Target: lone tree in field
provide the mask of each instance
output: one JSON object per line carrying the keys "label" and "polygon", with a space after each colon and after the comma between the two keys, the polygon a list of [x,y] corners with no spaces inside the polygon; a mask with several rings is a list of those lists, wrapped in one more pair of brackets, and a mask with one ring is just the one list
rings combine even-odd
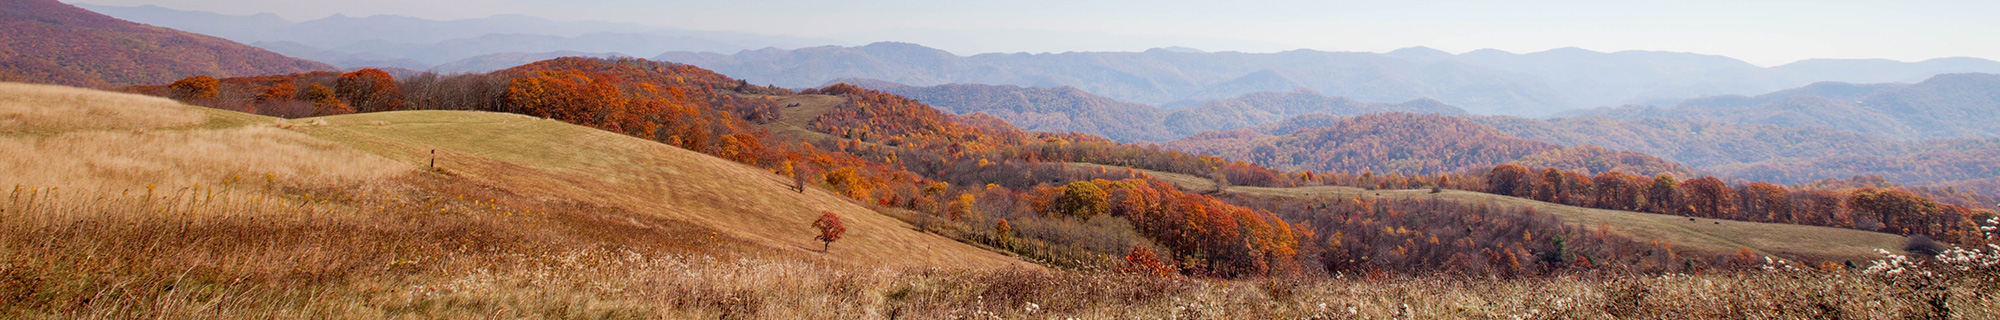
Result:
{"label": "lone tree in field", "polygon": [[833,211],[823,211],[823,215],[811,224],[812,226],[820,231],[820,235],[814,238],[823,242],[823,252],[830,250],[830,243],[839,240],[845,232],[846,228],[840,218]]}

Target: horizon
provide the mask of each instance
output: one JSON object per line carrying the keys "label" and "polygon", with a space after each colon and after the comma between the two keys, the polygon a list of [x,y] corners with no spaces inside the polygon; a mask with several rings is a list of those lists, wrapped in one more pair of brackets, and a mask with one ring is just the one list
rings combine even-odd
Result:
{"label": "horizon", "polygon": [[[1524,5],[1458,4],[1441,1],[1406,4],[1278,3],[1279,5],[1213,5],[1176,1],[1141,8],[1121,6],[1116,3],[997,5],[880,0],[834,5],[787,0],[760,9],[756,4],[663,4],[624,0],[557,2],[538,0],[455,0],[419,2],[370,0],[340,4],[291,1],[214,0],[64,0],[68,3],[127,7],[151,5],[169,9],[243,16],[269,13],[294,23],[336,16],[365,17],[385,15],[444,21],[516,15],[559,21],[598,21],[666,28],[816,38],[851,47],[879,42],[913,43],[963,56],[991,53],[1134,52],[1157,48],[1182,47],[1211,52],[1265,53],[1298,50],[1383,53],[1420,46],[1458,55],[1486,49],[1522,54],[1572,48],[1601,52],[1648,51],[1723,56],[1766,68],[1814,59],[1877,59],[1911,63],[1944,58],[1975,58],[2000,61],[2000,45],[1983,39],[2000,38],[2000,25],[1975,13],[2000,11],[2000,4],[1956,1],[1917,6],[1852,2],[1807,4],[1705,2],[1682,5],[1610,5],[1549,0]],[[1265,7],[1297,8],[1293,10],[1258,11]]]}

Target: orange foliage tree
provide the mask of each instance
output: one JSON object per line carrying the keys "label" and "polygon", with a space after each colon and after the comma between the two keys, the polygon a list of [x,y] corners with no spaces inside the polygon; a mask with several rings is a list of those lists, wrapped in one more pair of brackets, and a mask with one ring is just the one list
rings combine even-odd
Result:
{"label": "orange foliage tree", "polygon": [[319,84],[313,84],[300,93],[304,100],[312,102],[314,116],[321,116],[347,114],[357,112],[351,106],[337,98],[334,90]]}
{"label": "orange foliage tree", "polygon": [[220,81],[215,78],[207,76],[195,76],[186,78],[174,82],[168,86],[172,91],[173,98],[180,100],[202,100],[215,98],[219,93],[219,89]]}
{"label": "orange foliage tree", "polygon": [[360,112],[371,112],[405,110],[407,109],[402,93],[391,75],[381,70],[369,68],[343,74],[339,76],[334,88],[336,95]]}
{"label": "orange foliage tree", "polygon": [[1142,246],[1133,246],[1124,258],[1117,271],[1128,273],[1159,277],[1166,277],[1175,275],[1179,272],[1177,267],[1159,258],[1153,251]]}

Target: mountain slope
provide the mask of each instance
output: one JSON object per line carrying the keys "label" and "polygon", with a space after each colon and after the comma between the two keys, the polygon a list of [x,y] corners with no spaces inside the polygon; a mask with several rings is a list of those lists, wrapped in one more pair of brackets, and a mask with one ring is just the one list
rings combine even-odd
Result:
{"label": "mountain slope", "polygon": [[1765,124],[1793,127],[1820,126],[1895,139],[1915,139],[1968,137],[1987,138],[2000,137],[2000,130],[1988,125],[2000,120],[2000,115],[1991,111],[2000,108],[2000,74],[1941,74],[1915,84],[1871,84],[1821,83],[1752,97],[1722,96],[1692,99],[1672,108],[1636,106],[1597,109],[1567,113],[1571,116],[1597,116],[1620,119],[1665,118],[1730,123]]}
{"label": "mountain slope", "polygon": [[1274,168],[1293,171],[1304,170],[1343,172],[1373,171],[1378,174],[1426,175],[1459,172],[1506,163],[1534,153],[1556,149],[1557,145],[1519,138],[1502,131],[1457,117],[1400,113],[1383,113],[1342,118],[1326,127],[1310,127],[1276,135],[1246,130],[1204,133],[1166,143],[1167,147],[1192,153],[1199,153],[1250,161]]}
{"label": "mountain slope", "polygon": [[[641,237],[620,242],[642,248],[661,237],[727,239],[770,252],[868,267],[979,269],[1034,265],[915,229],[909,225],[821,189],[792,192],[787,179],[760,169],[654,142],[552,120],[510,114],[458,111],[403,111],[285,120],[176,104],[155,98],[68,88],[0,83],[0,92],[29,98],[25,104],[8,103],[0,112],[44,113],[0,130],[0,142],[38,152],[12,153],[4,164],[45,174],[11,175],[0,183],[77,190],[87,197],[101,191],[114,197],[135,185],[155,183],[173,187],[276,173],[275,179],[311,184],[370,181],[364,189],[386,189],[444,198],[493,197],[495,206],[528,202],[554,202],[577,210],[568,218],[641,229]],[[103,106],[69,104],[121,100],[153,101],[143,113],[174,117],[178,121],[146,116],[100,117],[95,124],[64,121],[85,114],[124,114],[90,110]],[[824,211],[834,211],[844,218],[849,234],[823,254],[809,224]],[[130,152],[79,154],[75,149],[126,148],[112,140],[94,140],[63,149],[48,149],[76,139],[132,139],[157,141],[158,147],[129,148]],[[529,231],[577,238],[576,229],[523,222],[526,228],[551,227]],[[62,169],[107,165],[126,166],[125,173]],[[434,151],[438,176],[423,175]],[[715,235],[675,234],[691,228],[713,230]],[[22,161],[61,155],[73,156],[72,161]],[[177,148],[198,148],[201,152],[166,153]],[[697,250],[728,255],[721,247]],[[138,134],[127,128],[152,129]],[[441,189],[431,183],[459,186]]]}
{"label": "mountain slope", "polygon": [[1619,172],[1649,177],[1664,174],[1679,177],[1698,177],[1697,169],[1640,152],[1617,150],[1586,144],[1567,147],[1523,138],[1461,116],[1399,113],[1375,113],[1346,117],[1323,114],[1310,114],[1238,130],[1207,132],[1165,143],[1167,148],[1249,161],[1273,168],[1325,172],[1349,172],[1373,171],[1379,174],[1424,175],[1455,174],[1483,170],[1500,164],[1513,163],[1542,168],[1556,168],[1588,175],[1609,172]]}
{"label": "mountain slope", "polygon": [[1054,88],[1024,87],[1009,85],[953,84],[919,87],[872,79],[846,79],[842,82],[912,98],[957,114],[985,113],[1027,130],[1050,132],[1079,132],[1102,136],[1121,142],[1167,141],[1207,131],[1221,131],[1255,126],[1310,114],[1349,116],[1386,112],[1401,112],[1452,115],[1463,114],[1465,110],[1433,100],[1423,99],[1396,104],[1359,102],[1342,97],[1331,97],[1303,87],[1282,92],[1260,92],[1204,103],[1195,107],[1168,109],[1110,99],[1067,86]]}
{"label": "mountain slope", "polygon": [[0,0],[7,9],[0,14],[0,51],[0,76],[0,80],[27,81],[93,87],[108,87],[169,82],[189,76],[247,76],[335,69],[329,65],[286,57],[275,53],[217,38],[120,20],[52,0]]}
{"label": "mountain slope", "polygon": [[1162,124],[1165,111],[1147,105],[1118,101],[1088,93],[1072,87],[1049,88],[968,84],[953,84],[924,87],[907,86],[878,80],[844,80],[843,82],[914,99],[955,114],[984,113],[1004,120],[1024,130],[1048,132],[1079,132],[1102,136],[1119,141],[1164,141],[1178,136],[1175,132]]}
{"label": "mountain slope", "polygon": [[2000,168],[1989,156],[2000,150],[2000,139],[1932,139],[1916,141],[1899,141],[1821,126],[1789,127],[1761,124],[1737,124],[1657,118],[1618,120],[1596,117],[1584,117],[1543,120],[1508,117],[1470,116],[1472,120],[1523,138],[1569,146],[1595,145],[1614,150],[1635,151],[1682,163],[1723,176],[1785,184],[1807,183],[1823,179],[1843,179],[1857,175],[1885,176],[1894,182],[1915,186],[1952,181],[1992,178],[1997,173],[1990,168]]}
{"label": "mountain slope", "polygon": [[305,133],[406,162],[424,162],[424,150],[440,150],[440,163],[462,177],[514,193],[554,196],[695,224],[761,245],[801,253],[815,253],[820,246],[809,223],[824,210],[837,212],[845,219],[849,233],[826,254],[827,258],[867,266],[910,266],[954,268],[995,268],[1030,264],[932,234],[917,232],[912,226],[821,189],[810,188],[802,194],[789,189],[790,180],[763,170],[675,147],[605,131],[555,121],[508,114],[447,111],[406,111],[346,115],[323,118],[328,125],[303,127]]}
{"label": "mountain slope", "polygon": [[1463,109],[1428,99],[1420,99],[1396,104],[1359,102],[1345,97],[1328,96],[1305,87],[1281,92],[1257,92],[1231,98],[1211,101],[1196,107],[1176,109],[1166,117],[1164,125],[1183,137],[1206,131],[1220,131],[1261,125],[1310,114],[1321,114],[1337,116],[1357,116],[1374,113],[1400,112],[1420,114],[1457,115],[1466,113]]}
{"label": "mountain slope", "polygon": [[564,57],[581,57],[608,58],[625,57],[624,55],[615,53],[598,53],[571,51],[552,51],[554,52],[531,53],[501,53],[477,56],[435,66],[431,71],[442,73],[452,73],[485,72],[495,70],[500,70],[540,61]]}

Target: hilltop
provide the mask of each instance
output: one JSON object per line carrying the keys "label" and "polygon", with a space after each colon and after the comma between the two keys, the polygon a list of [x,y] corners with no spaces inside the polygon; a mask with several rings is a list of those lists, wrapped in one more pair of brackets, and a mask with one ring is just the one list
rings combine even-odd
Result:
{"label": "hilltop", "polygon": [[1051,88],[972,84],[951,84],[923,87],[908,86],[880,80],[846,79],[841,82],[912,98],[956,114],[981,113],[994,116],[1029,131],[1086,133],[1124,142],[1164,142],[1208,131],[1224,131],[1270,123],[1305,115],[1357,116],[1371,113],[1394,112],[1452,115],[1464,114],[1465,110],[1433,100],[1421,99],[1397,104],[1360,102],[1342,97],[1328,96],[1304,87],[1282,92],[1257,92],[1180,108],[1163,108],[1115,100],[1066,86]]}
{"label": "hilltop", "polygon": [[95,13],[53,0],[0,0],[7,9],[0,14],[0,51],[0,76],[0,80],[33,82],[104,88],[169,82],[186,77],[203,75],[220,77],[265,75],[336,69],[330,65],[288,57],[272,52],[214,37],[130,22]]}

